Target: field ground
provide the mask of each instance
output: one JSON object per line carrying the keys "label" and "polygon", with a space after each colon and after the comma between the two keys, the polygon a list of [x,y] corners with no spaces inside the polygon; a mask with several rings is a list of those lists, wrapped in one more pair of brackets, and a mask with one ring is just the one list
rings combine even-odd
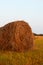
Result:
{"label": "field ground", "polygon": [[35,41],[34,45],[34,49],[30,51],[24,52],[25,53],[21,52],[22,53],[14,52],[9,52],[11,51],[7,52],[2,51],[4,52],[0,52],[0,65],[43,65],[43,39],[35,39],[34,43]]}

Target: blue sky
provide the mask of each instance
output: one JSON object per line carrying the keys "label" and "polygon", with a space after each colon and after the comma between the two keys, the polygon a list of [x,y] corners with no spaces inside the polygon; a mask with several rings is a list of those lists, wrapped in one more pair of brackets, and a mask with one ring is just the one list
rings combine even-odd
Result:
{"label": "blue sky", "polygon": [[12,21],[19,20],[23,20],[27,21],[30,25],[32,29],[33,32],[38,33],[43,33],[43,0],[0,0],[0,27]]}

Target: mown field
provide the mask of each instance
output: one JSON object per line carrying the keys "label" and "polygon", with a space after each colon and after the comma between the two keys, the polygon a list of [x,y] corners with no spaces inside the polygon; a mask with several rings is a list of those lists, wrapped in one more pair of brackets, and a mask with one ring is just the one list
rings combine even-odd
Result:
{"label": "mown field", "polygon": [[20,52],[12,52],[8,51],[10,52],[4,51],[0,51],[0,65],[43,65],[43,39],[35,39],[34,43],[34,47],[33,50],[29,51],[22,53],[24,52],[18,53]]}

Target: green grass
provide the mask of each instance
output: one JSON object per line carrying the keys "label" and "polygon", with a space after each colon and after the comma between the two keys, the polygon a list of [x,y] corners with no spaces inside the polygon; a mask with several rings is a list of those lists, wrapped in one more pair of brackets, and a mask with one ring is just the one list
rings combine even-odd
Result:
{"label": "green grass", "polygon": [[24,52],[18,53],[20,52],[12,52],[8,51],[10,52],[4,51],[6,52],[2,51],[4,52],[0,52],[0,65],[43,65],[43,40],[40,40],[36,39],[35,42],[35,47],[36,47],[38,48],[30,51],[29,51],[22,53]]}

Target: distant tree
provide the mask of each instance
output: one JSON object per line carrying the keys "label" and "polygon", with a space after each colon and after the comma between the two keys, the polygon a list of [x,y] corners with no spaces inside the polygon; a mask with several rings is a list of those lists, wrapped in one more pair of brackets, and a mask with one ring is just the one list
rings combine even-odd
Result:
{"label": "distant tree", "polygon": [[36,37],[38,34],[34,33],[33,33]]}
{"label": "distant tree", "polygon": [[36,36],[43,36],[43,34],[40,34],[32,33]]}

